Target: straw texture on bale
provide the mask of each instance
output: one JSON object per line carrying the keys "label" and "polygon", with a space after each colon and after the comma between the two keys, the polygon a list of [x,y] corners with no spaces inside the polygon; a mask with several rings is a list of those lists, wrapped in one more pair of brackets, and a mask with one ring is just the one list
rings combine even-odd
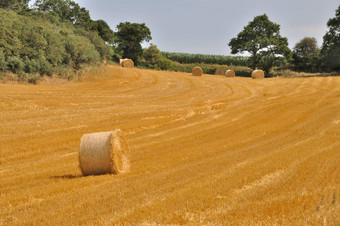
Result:
{"label": "straw texture on bale", "polygon": [[235,77],[235,71],[233,70],[228,70],[225,72],[225,76],[228,77]]}
{"label": "straw texture on bale", "polygon": [[130,168],[130,164],[128,156],[129,152],[129,148],[124,135],[121,130],[118,129],[114,131],[86,134],[81,138],[79,154],[79,164],[81,171],[84,176],[88,175],[109,174],[107,173],[116,174],[128,172]]}
{"label": "straw texture on bale", "polygon": [[122,66],[122,64],[125,59],[120,59],[120,66]]}
{"label": "straw texture on bale", "polygon": [[225,75],[225,73],[227,69],[222,67],[218,68],[215,70],[215,75]]}
{"label": "straw texture on bale", "polygon": [[251,75],[252,78],[255,79],[263,79],[265,76],[264,71],[260,70],[254,70]]}
{"label": "straw texture on bale", "polygon": [[203,71],[201,67],[194,67],[192,70],[192,75],[195,76],[202,76],[203,75]]}
{"label": "straw texture on bale", "polygon": [[134,62],[130,59],[124,59],[122,62],[122,67],[129,68],[133,68],[134,66]]}

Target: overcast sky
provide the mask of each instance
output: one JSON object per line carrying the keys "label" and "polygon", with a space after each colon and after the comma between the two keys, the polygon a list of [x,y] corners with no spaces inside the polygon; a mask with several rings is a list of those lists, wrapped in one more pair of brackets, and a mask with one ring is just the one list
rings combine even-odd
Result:
{"label": "overcast sky", "polygon": [[[281,25],[281,35],[288,38],[289,45],[292,49],[296,43],[305,37],[315,37],[320,47],[322,43],[322,38],[327,30],[327,23],[328,19],[335,16],[335,11],[340,4],[339,0],[220,0],[95,0],[75,0],[79,5],[88,9],[93,20],[104,19],[115,32],[117,24],[126,21],[140,23],[145,23],[150,28],[152,37],[151,43],[156,44],[161,51],[214,54],[230,55],[230,50],[228,44],[231,38],[236,37],[239,32],[256,16],[266,13],[270,20]],[[145,48],[149,44],[143,44]]]}

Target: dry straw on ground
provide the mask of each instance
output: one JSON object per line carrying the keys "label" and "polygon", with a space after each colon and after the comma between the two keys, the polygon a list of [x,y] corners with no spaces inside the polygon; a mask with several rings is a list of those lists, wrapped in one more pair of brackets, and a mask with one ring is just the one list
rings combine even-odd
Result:
{"label": "dry straw on ground", "polygon": [[215,75],[225,75],[225,73],[227,69],[222,67],[220,67],[215,70]]}
{"label": "dry straw on ground", "polygon": [[235,71],[233,70],[228,70],[225,72],[225,76],[228,77],[235,77]]}
{"label": "dry straw on ground", "polygon": [[265,76],[264,71],[260,70],[254,70],[251,75],[252,78],[255,79],[263,79]]}
{"label": "dry straw on ground", "polygon": [[133,68],[134,66],[134,62],[130,59],[124,59],[123,61],[122,59],[121,65],[122,67],[129,68]]}
{"label": "dry straw on ground", "polygon": [[79,154],[79,163],[81,171],[84,176],[89,175],[94,175],[111,173],[115,174],[124,173],[129,171],[130,165],[128,157],[129,148],[125,138],[121,130],[118,130],[107,132],[94,133],[90,134],[85,134],[81,139]]}
{"label": "dry straw on ground", "polygon": [[202,76],[203,75],[203,71],[201,67],[194,67],[192,70],[192,75],[195,76]]}

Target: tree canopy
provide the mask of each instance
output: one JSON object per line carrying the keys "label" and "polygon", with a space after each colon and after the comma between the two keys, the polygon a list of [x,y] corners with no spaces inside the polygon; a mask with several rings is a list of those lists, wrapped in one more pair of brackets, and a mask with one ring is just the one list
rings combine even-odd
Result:
{"label": "tree canopy", "polygon": [[135,23],[125,22],[117,25],[117,32],[115,32],[115,43],[117,44],[118,50],[122,52],[122,58],[129,58],[133,60],[138,65],[139,58],[143,55],[143,50],[141,44],[144,41],[148,42],[152,39],[150,30],[145,23]]}
{"label": "tree canopy", "polygon": [[319,58],[320,49],[318,48],[316,39],[312,37],[305,37],[300,41],[296,44],[293,50],[293,63],[295,67],[298,71],[316,71],[317,69],[320,65],[320,56]]}
{"label": "tree canopy", "polygon": [[28,8],[28,4],[30,0],[0,0],[0,8],[2,8],[8,10],[20,11],[24,10]]}
{"label": "tree canopy", "polygon": [[80,69],[84,65],[100,63],[104,59],[109,59],[111,56],[110,49],[97,33],[88,31],[82,28],[74,26],[68,23],[61,23],[55,24],[51,23],[42,15],[20,15],[12,11],[6,11],[0,8],[0,69],[2,72],[9,71],[20,75],[29,74],[51,75],[53,73],[63,75],[67,72]]}
{"label": "tree canopy", "polygon": [[60,18],[61,21],[66,22],[64,21],[69,21],[74,24],[82,25],[85,27],[89,26],[91,21],[90,14],[89,16],[89,11],[84,8],[79,6],[78,4],[71,0],[36,0],[35,5],[36,8],[40,11],[52,13],[56,15]]}
{"label": "tree canopy", "polygon": [[161,57],[161,53],[159,49],[158,49],[156,45],[152,44],[150,44],[149,48],[145,49],[144,54],[144,58],[146,62],[150,65],[155,65],[160,58]]}
{"label": "tree canopy", "polygon": [[325,67],[334,70],[340,70],[340,5],[339,5],[334,18],[329,19],[327,25],[329,29],[323,38],[323,44],[321,52],[323,57]]}
{"label": "tree canopy", "polygon": [[96,20],[98,21],[93,21],[93,24],[91,29],[96,31],[99,35],[100,36],[101,36],[103,40],[111,44],[114,42],[114,33],[109,26],[104,20]]}
{"label": "tree canopy", "polygon": [[280,25],[275,23],[271,22],[266,14],[257,16],[238,34],[236,38],[231,39],[229,43],[231,50],[232,54],[242,53],[245,51],[251,54],[250,60],[250,64],[253,69],[255,69],[258,67],[262,67],[267,73],[269,70],[277,61],[283,57],[290,59],[291,55],[291,51],[288,46],[288,40],[280,35]]}
{"label": "tree canopy", "polygon": [[82,27],[89,31],[93,31],[97,33],[106,43],[112,44],[114,40],[114,32],[110,28],[108,24],[103,20],[93,21],[90,16],[89,11],[83,7],[80,7],[78,4],[71,0],[36,0],[35,5],[36,9],[41,12],[45,12],[55,16],[62,22],[70,22],[74,25]]}

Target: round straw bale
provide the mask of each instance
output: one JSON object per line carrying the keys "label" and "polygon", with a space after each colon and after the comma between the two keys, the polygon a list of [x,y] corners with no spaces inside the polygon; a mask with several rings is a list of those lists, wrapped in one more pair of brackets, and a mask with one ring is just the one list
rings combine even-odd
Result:
{"label": "round straw bale", "polygon": [[192,70],[192,75],[195,76],[202,76],[203,75],[203,71],[201,67],[194,67]]}
{"label": "round straw bale", "polygon": [[125,138],[121,130],[118,129],[114,131],[86,134],[81,138],[79,154],[79,164],[81,171],[84,176],[89,175],[107,174],[108,173],[117,174],[121,173],[128,172],[130,168],[130,163],[128,157],[129,148]]}
{"label": "round straw bale", "polygon": [[255,79],[263,79],[265,76],[264,71],[260,70],[254,70],[251,75],[252,78]]}
{"label": "round straw bale", "polygon": [[225,72],[225,76],[228,77],[235,77],[235,71],[233,70],[228,70]]}
{"label": "round straw bale", "polygon": [[130,59],[124,59],[122,63],[122,66],[126,68],[133,68],[134,66],[134,62]]}
{"label": "round straw bale", "polygon": [[125,59],[120,59],[120,66],[122,66],[122,64],[124,60]]}
{"label": "round straw bale", "polygon": [[225,73],[227,69],[223,67],[220,67],[215,70],[215,75],[225,75]]}

